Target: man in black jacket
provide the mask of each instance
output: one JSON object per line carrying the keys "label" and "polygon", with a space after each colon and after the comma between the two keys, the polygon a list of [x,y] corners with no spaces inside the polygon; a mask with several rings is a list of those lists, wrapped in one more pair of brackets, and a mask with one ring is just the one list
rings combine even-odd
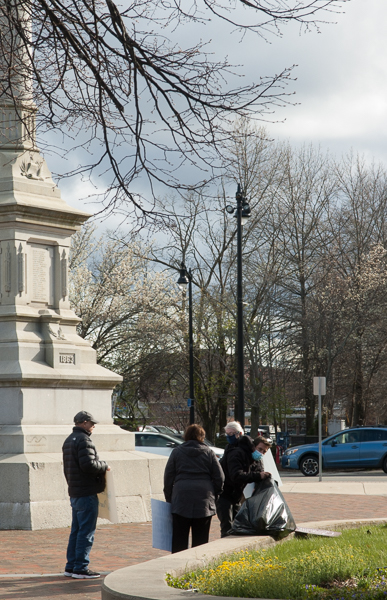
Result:
{"label": "man in black jacket", "polygon": [[[236,443],[228,446],[220,462],[225,476],[225,481],[223,491],[217,501],[217,515],[220,521],[221,533],[221,537],[225,537],[232,526],[233,521],[240,507],[240,503],[245,486],[249,483],[261,481],[266,478],[270,477],[270,473],[264,471],[262,461],[256,462],[253,455],[256,450],[253,440],[248,436],[243,434],[243,429],[237,437]],[[227,435],[228,424],[225,429]]]}
{"label": "man in black jacket", "polygon": [[63,457],[64,473],[66,478],[72,511],[72,523],[67,552],[67,561],[65,569],[65,576],[81,579],[97,578],[101,575],[88,569],[90,553],[94,539],[98,514],[98,494],[105,490],[105,474],[110,468],[105,461],[100,461],[94,445],[91,441],[90,436],[97,422],[91,414],[85,411],[80,411],[74,418],[75,426],[72,433],[65,441],[63,445]]}

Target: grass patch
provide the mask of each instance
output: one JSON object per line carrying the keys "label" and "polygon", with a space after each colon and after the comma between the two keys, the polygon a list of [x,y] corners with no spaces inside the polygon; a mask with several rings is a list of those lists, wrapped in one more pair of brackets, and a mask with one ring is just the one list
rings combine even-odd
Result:
{"label": "grass patch", "polygon": [[308,600],[379,600],[387,598],[387,527],[378,525],[344,530],[339,538],[311,537],[307,539],[297,538],[277,544],[275,547],[264,550],[238,552],[211,564],[208,568],[187,573],[177,578],[166,575],[168,585],[182,589],[196,589],[201,593],[223,596],[253,598]]}

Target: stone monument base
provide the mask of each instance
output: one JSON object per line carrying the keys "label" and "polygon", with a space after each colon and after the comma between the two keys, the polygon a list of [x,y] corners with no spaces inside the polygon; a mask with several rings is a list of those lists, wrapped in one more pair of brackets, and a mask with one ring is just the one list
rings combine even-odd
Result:
{"label": "stone monument base", "polygon": [[[32,530],[66,527],[71,525],[71,511],[66,482],[64,477],[61,453],[24,453],[15,455],[9,454],[0,454],[0,479],[1,483],[0,502],[0,529],[19,529]],[[119,523],[151,521],[151,512],[150,503],[151,497],[163,499],[163,474],[167,458],[142,452],[120,450],[116,451],[104,451],[100,448],[103,436],[103,432],[94,439],[100,458],[107,461],[113,472]],[[135,436],[127,432],[122,432],[130,437]]]}

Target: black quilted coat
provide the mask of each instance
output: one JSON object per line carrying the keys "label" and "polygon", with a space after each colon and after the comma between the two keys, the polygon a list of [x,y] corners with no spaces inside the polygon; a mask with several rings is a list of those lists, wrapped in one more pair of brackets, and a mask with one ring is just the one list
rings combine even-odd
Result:
{"label": "black quilted coat", "polygon": [[237,444],[227,447],[225,452],[220,462],[225,475],[225,481],[222,496],[234,503],[238,503],[242,498],[244,487],[249,483],[261,481],[261,472],[264,470],[262,461],[255,462],[252,457],[252,453],[256,449],[250,436],[245,435],[238,439]]}
{"label": "black quilted coat", "polygon": [[105,473],[108,466],[106,462],[99,460],[95,447],[90,438],[90,434],[80,427],[74,427],[72,433],[65,441],[62,448],[63,454],[63,459],[64,473],[67,481],[69,496],[74,498],[83,497],[100,493],[105,490]]}
{"label": "black quilted coat", "polygon": [[215,499],[221,491],[224,479],[223,471],[215,454],[211,449],[203,443],[194,440],[190,440],[175,448],[172,452],[166,466],[164,476],[164,493],[166,501],[172,503],[171,512],[187,518],[203,518],[211,516],[216,513]]}

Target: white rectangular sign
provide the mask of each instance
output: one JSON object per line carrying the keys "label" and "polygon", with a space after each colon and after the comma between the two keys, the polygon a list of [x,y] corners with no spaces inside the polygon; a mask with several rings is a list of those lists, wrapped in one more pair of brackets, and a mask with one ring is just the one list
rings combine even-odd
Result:
{"label": "white rectangular sign", "polygon": [[283,485],[283,484],[280,476],[271,450],[269,450],[264,456],[263,458],[264,470],[271,473],[272,477],[272,479],[276,481],[279,488]]}
{"label": "white rectangular sign", "polygon": [[317,396],[320,394],[322,395],[326,395],[326,378],[324,377],[314,377],[313,380],[313,394]]}
{"label": "white rectangular sign", "polygon": [[253,493],[255,487],[255,483],[250,483],[246,485],[243,491],[244,498],[247,499],[251,497]]}
{"label": "white rectangular sign", "polygon": [[107,519],[113,523],[118,523],[118,516],[116,502],[114,483],[114,477],[111,470],[105,472],[106,478],[106,486],[104,492],[98,494],[99,505],[98,516],[101,518]]}
{"label": "white rectangular sign", "polygon": [[171,504],[169,503],[151,498],[152,522],[152,547],[155,548],[172,552],[172,523]]}

